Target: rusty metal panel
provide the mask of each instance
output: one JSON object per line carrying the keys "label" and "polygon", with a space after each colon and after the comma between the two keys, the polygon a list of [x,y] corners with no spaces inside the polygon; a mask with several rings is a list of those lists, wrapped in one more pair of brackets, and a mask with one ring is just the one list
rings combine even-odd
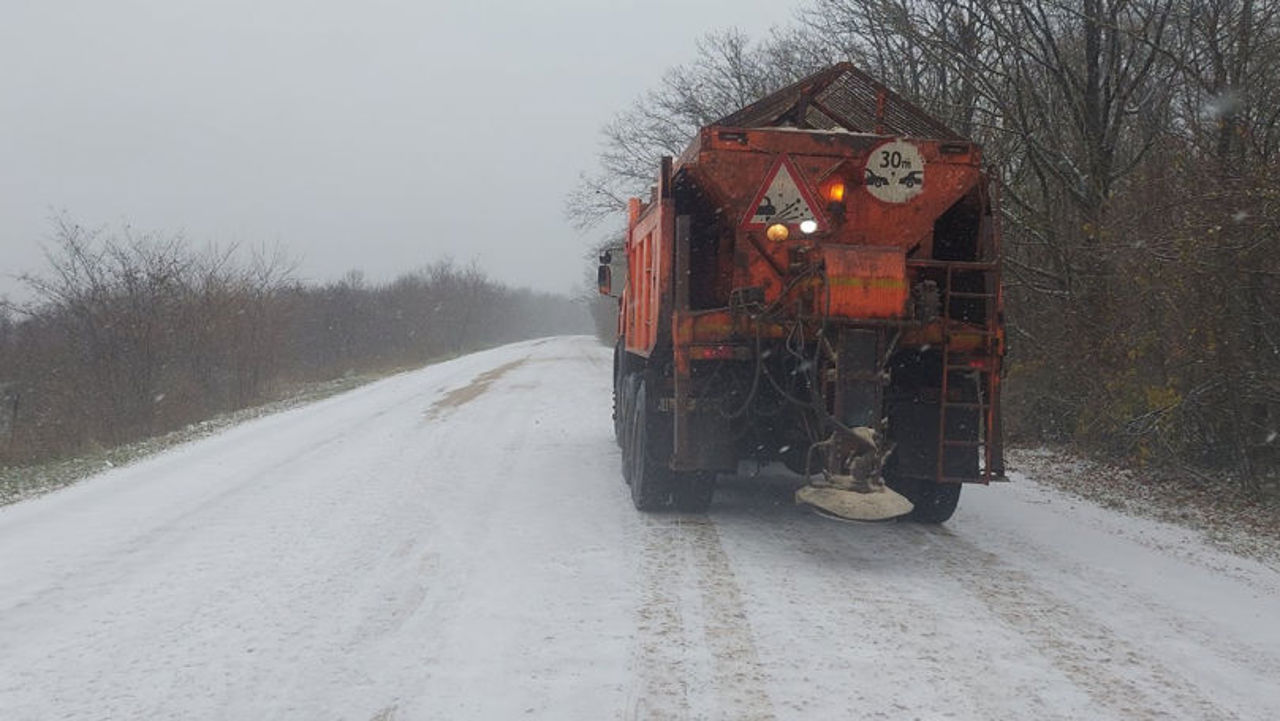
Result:
{"label": "rusty metal panel", "polygon": [[811,128],[820,129],[834,129],[842,127],[841,123],[815,106],[811,106],[807,108],[804,118],[806,126]]}
{"label": "rusty metal panel", "polygon": [[717,121],[713,125],[748,128],[787,125],[820,129],[841,128],[855,132],[946,140],[964,139],[940,121],[849,63],[841,63],[801,80]]}
{"label": "rusty metal panel", "polygon": [[[724,220],[722,232],[732,240],[725,253],[724,271],[733,288],[760,289],[766,303],[776,302],[791,284],[792,250],[810,244],[891,247],[926,259],[932,256],[934,225],[939,217],[983,182],[975,151],[962,154],[943,152],[941,140],[900,140],[868,135],[762,128],[733,131],[731,139],[722,139],[715,132],[702,134],[704,144],[695,161],[680,169],[686,179],[694,183]],[[789,238],[783,242],[767,238],[767,223],[757,223],[762,193],[766,197],[784,166],[789,176],[802,191],[803,205],[816,218],[817,230],[801,232],[795,218],[788,216]],[[905,177],[895,179],[874,165],[900,146],[910,146],[918,171],[909,187]],[[888,196],[884,187],[872,187],[867,180],[870,169],[878,170],[890,189],[903,189],[899,196]],[[900,313],[889,314],[876,302],[877,315],[864,317],[898,317]],[[841,189],[838,199],[829,193],[836,183]]]}
{"label": "rusty metal panel", "polygon": [[873,246],[841,246],[827,245],[822,250],[826,271],[826,282],[828,286],[827,314],[833,317],[852,318],[899,318],[905,315],[908,287],[905,256],[901,248]]}
{"label": "rusty metal panel", "polygon": [[774,125],[786,119],[786,115],[791,112],[843,73],[845,66],[853,67],[846,63],[838,64],[800,80],[771,94],[752,104],[718,120],[710,125],[738,127],[760,127]]}

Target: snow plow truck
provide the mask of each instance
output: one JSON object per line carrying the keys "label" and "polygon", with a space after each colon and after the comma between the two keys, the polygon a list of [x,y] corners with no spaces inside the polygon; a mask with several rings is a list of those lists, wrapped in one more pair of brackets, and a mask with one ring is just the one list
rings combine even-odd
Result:
{"label": "snow plow truck", "polygon": [[704,512],[712,501],[717,474],[733,474],[741,461],[781,462],[806,479],[795,500],[841,519],[875,520],[899,517],[935,524],[952,517],[963,485],[1003,479],[1000,404],[1001,363],[1004,352],[997,187],[983,170],[981,149],[847,62],[812,75],[701,129],[681,156],[661,158],[648,200],[630,199],[625,245],[600,254],[599,292],[620,298],[613,379],[615,432],[622,451],[623,474],[636,509]]}

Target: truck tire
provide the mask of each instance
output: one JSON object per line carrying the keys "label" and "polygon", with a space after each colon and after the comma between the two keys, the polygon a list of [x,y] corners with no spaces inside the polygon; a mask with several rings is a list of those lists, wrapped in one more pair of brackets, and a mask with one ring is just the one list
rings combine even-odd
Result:
{"label": "truck tire", "polygon": [[615,345],[613,356],[612,410],[615,435],[615,440],[620,447],[624,446],[625,411],[623,402],[623,387],[627,376],[620,374],[620,355],[621,351],[620,342]]}
{"label": "truck tire", "polygon": [[911,521],[928,524],[940,524],[950,519],[957,507],[962,485],[958,483],[938,483],[934,481],[920,480],[916,487],[914,497],[908,496],[914,505],[914,509],[906,518]]}
{"label": "truck tire", "polygon": [[675,474],[672,483],[672,492],[674,504],[677,510],[688,513],[705,513],[709,508],[714,497],[716,476],[715,472],[701,471],[695,471]]}
{"label": "truck tire", "polygon": [[898,472],[898,461],[897,454],[903,449],[899,448],[889,459],[883,470],[883,476],[887,485],[910,500],[914,507],[912,512],[901,519],[908,521],[929,524],[940,524],[950,519],[957,507],[963,483],[939,483],[929,479],[917,477],[902,477]]}
{"label": "truck tire", "polygon": [[[936,481],[939,446],[940,389],[936,383],[942,372],[942,359],[939,352],[927,353],[905,353],[895,360],[892,377],[893,381],[887,392],[886,411],[890,425],[889,440],[896,446],[882,470],[886,483],[913,503],[914,509],[904,520],[928,524],[940,524],[950,519],[957,507],[962,487],[961,483],[940,483]],[[978,446],[953,446],[946,452],[944,476],[976,479],[978,475]],[[947,415],[947,437],[977,441],[979,417],[976,411],[951,409]],[[958,401],[973,403],[979,399],[977,385],[956,378],[950,386]]]}
{"label": "truck tire", "polygon": [[637,379],[634,374],[627,374],[619,381],[617,420],[617,426],[618,442],[621,449],[622,463],[622,472],[624,483],[630,484],[632,465],[633,441],[631,431],[633,424],[634,395]]}
{"label": "truck tire", "polygon": [[613,423],[615,435],[615,440],[620,448],[623,444],[623,431],[622,412],[620,398],[620,390],[615,383],[612,396],[612,405]]}
{"label": "truck tire", "polygon": [[630,444],[629,460],[630,472],[628,476],[633,504],[637,510],[645,512],[654,511],[666,506],[670,495],[670,471],[653,458],[652,447],[653,419],[648,412],[645,383],[641,380],[638,384],[631,400],[632,408],[629,432]]}
{"label": "truck tire", "polygon": [[629,385],[632,377],[626,375],[617,380],[614,392],[614,421],[615,437],[619,447],[625,449],[627,440],[627,430],[630,418]]}

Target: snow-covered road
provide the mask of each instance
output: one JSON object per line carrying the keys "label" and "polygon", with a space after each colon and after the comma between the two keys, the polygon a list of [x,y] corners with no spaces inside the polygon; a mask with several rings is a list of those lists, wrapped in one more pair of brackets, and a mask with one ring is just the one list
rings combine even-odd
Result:
{"label": "snow-covered road", "polygon": [[708,516],[640,515],[630,507],[609,418],[610,352],[589,338],[564,338],[515,344],[397,376],[315,404],[257,420],[50,495],[0,509],[0,719],[851,719],[1280,719],[1280,572],[1208,549],[1190,533],[1090,506],[1023,479],[989,488],[967,488],[955,518],[943,527],[836,523],[798,509],[789,501],[795,478],[765,475],[725,482]]}

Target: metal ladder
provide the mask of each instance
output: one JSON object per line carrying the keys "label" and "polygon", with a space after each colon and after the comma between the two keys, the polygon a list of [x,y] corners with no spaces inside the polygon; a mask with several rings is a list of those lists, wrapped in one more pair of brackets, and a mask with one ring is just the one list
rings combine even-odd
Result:
{"label": "metal ladder", "polygon": [[[998,263],[957,262],[945,264],[942,298],[942,374],[939,404],[936,478],[938,482],[970,482],[976,479],[946,475],[946,457],[948,448],[983,448],[983,462],[976,480],[986,483],[1003,477],[1001,455],[993,439],[998,438],[998,356],[999,352],[998,313]],[[948,437],[948,409],[977,410],[980,421],[979,435],[976,439]],[[978,329],[965,327],[951,316],[952,298],[982,300],[984,307],[984,324]],[[979,373],[978,396],[976,401],[957,401],[951,399],[952,373]],[[984,272],[985,292],[956,291],[953,287],[956,269]],[[956,334],[981,336],[981,349],[973,358],[952,349],[952,339]]]}

